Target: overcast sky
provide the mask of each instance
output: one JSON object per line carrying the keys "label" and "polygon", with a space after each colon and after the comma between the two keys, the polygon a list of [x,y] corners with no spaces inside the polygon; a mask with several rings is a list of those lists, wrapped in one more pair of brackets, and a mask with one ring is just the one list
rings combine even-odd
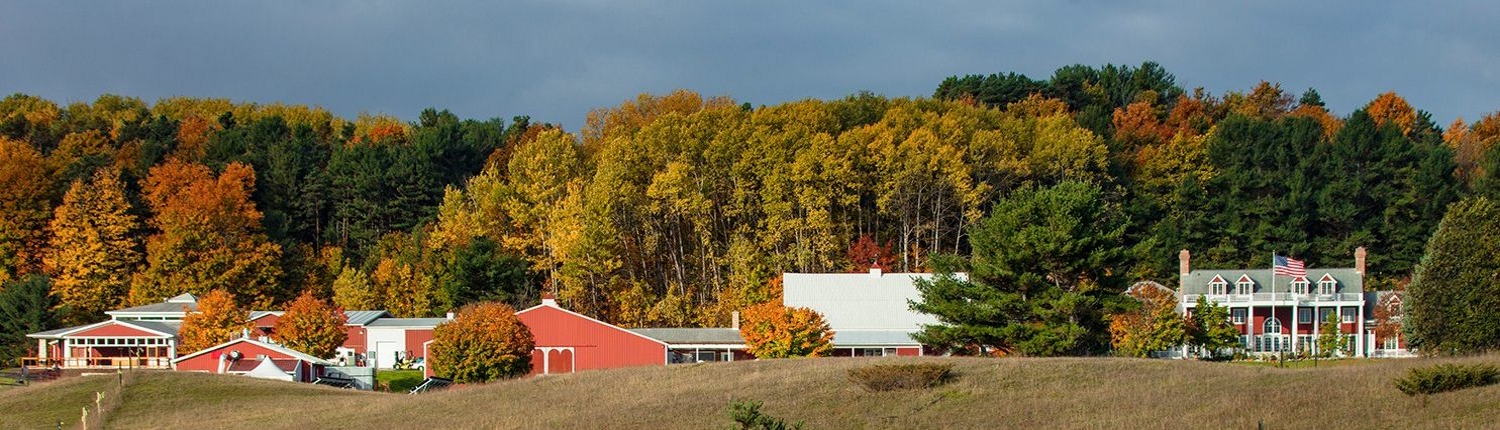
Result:
{"label": "overcast sky", "polygon": [[1337,114],[1344,115],[1385,91],[1395,90],[1443,126],[1459,115],[1471,121],[1500,107],[1500,5],[1487,0],[1437,6],[1415,1],[1372,6],[1366,1],[1251,1],[1205,2],[1067,1],[775,2],[698,0],[676,2],[573,0],[544,2],[420,1],[235,2],[167,1],[13,1],[0,6],[0,92],[33,94],[62,103],[92,100],[103,92],[135,96],[150,102],[166,96],[225,97],[238,101],[303,103],[322,106],[349,118],[360,112],[385,113],[412,120],[425,107],[446,108],[467,119],[526,115],[576,131],[591,108],[615,105],[642,92],[664,93],[680,87],[760,105],[807,98],[837,98],[863,90],[890,96],[929,96],[941,79],[952,75],[1014,71],[1043,79],[1063,65],[1159,62],[1186,88],[1201,86],[1213,93],[1248,89],[1261,79],[1280,83],[1294,95],[1315,87]]}

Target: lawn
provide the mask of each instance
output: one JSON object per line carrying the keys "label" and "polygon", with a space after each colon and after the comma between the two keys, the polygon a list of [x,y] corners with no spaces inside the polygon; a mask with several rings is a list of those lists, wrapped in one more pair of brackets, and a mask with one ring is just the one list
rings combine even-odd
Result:
{"label": "lawn", "polygon": [[[1413,398],[1400,393],[1391,382],[1413,367],[1442,363],[1500,363],[1500,355],[1452,359],[1350,360],[1348,364],[1290,369],[1229,363],[1112,358],[943,358],[939,357],[790,359],[593,371],[465,386],[423,395],[382,394],[231,376],[168,372],[139,374],[127,381],[120,404],[109,417],[109,428],[460,428],[725,428],[731,425],[726,410],[734,401],[764,401],[763,412],[792,421],[805,421],[808,428],[1255,428],[1263,422],[1266,428],[1493,428],[1500,405],[1500,385]],[[113,379],[74,378],[0,393],[0,428],[53,428],[60,419],[76,422],[80,405]],[[955,379],[939,387],[899,392],[868,392],[849,380],[849,370],[880,363],[938,362],[954,364]]]}
{"label": "lawn", "polygon": [[425,379],[422,370],[378,370],[376,374],[377,386],[384,387],[384,391],[396,393],[408,393],[410,390],[418,385]]}

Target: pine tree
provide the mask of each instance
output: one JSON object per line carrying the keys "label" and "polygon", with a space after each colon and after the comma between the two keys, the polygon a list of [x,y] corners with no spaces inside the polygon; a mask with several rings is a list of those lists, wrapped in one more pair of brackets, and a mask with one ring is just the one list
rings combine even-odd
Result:
{"label": "pine tree", "polygon": [[139,241],[132,233],[138,226],[138,221],[131,212],[118,172],[99,170],[86,184],[82,181],[75,182],[64,197],[51,224],[53,233],[44,262],[49,272],[54,275],[53,292],[60,300],[64,321],[68,324],[82,324],[102,318],[104,311],[115,309],[125,303],[129,288],[130,276],[140,263]]}
{"label": "pine tree", "polygon": [[51,288],[49,280],[41,275],[30,275],[23,278],[0,283],[0,363],[14,363],[13,359],[27,355],[34,340],[26,337],[27,334],[53,329],[60,325],[51,310],[57,305],[57,300],[48,292]]}
{"label": "pine tree", "polygon": [[1471,353],[1500,349],[1500,280],[1494,275],[1500,272],[1500,206],[1485,197],[1473,197],[1451,205],[1426,247],[1426,252],[1408,289],[1403,326],[1412,347],[1428,354]]}

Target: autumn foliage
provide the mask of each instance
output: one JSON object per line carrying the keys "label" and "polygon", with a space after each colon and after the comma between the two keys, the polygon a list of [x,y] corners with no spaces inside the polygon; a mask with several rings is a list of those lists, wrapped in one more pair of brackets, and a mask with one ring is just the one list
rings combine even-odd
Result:
{"label": "autumn foliage", "polygon": [[214,290],[197,298],[198,312],[188,313],[183,320],[178,333],[180,342],[177,348],[179,355],[189,354],[243,336],[244,331],[252,327],[248,320],[249,313],[237,305],[233,295],[223,290]]}
{"label": "autumn foliage", "polygon": [[295,300],[289,304],[285,312],[277,321],[274,328],[273,340],[292,349],[318,357],[331,357],[347,338],[345,327],[347,317],[343,310],[318,298],[309,290],[304,292]]}
{"label": "autumn foliage", "polygon": [[460,383],[483,382],[526,375],[531,371],[531,355],[534,348],[534,340],[530,330],[516,317],[513,307],[497,302],[482,302],[465,307],[459,311],[453,320],[437,326],[434,331],[434,338],[429,348],[428,363],[436,376],[448,378]]}
{"label": "autumn foliage", "polygon": [[1152,283],[1142,283],[1127,291],[1127,296],[1133,298],[1139,307],[1130,311],[1114,315],[1111,320],[1109,327],[1112,345],[1117,353],[1129,356],[1145,357],[1152,352],[1165,350],[1185,344],[1187,340],[1187,323],[1184,317],[1177,312],[1178,301],[1173,291]]}
{"label": "autumn foliage", "polygon": [[820,313],[808,308],[786,307],[774,301],[746,308],[740,332],[745,341],[749,353],[759,358],[813,357],[826,355],[831,352],[831,344],[834,333]]}

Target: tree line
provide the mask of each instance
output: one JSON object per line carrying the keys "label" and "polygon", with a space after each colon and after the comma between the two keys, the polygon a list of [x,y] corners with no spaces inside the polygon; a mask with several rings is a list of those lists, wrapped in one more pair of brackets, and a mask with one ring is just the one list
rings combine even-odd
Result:
{"label": "tree line", "polygon": [[877,261],[891,271],[932,271],[949,255],[981,259],[987,218],[1018,216],[1039,191],[1057,188],[1087,201],[1052,218],[1097,214],[1082,231],[1099,255],[1036,269],[1061,282],[1016,281],[1088,296],[1087,350],[1107,344],[1104,319],[1130,280],[1174,280],[1176,250],[1193,249],[1197,266],[1265,267],[1272,249],[1291,254],[1313,267],[1348,266],[1354,246],[1370,248],[1369,286],[1394,289],[1407,283],[1448,203],[1492,189],[1499,120],[1494,114],[1442,128],[1394,93],[1381,94],[1356,112],[1335,116],[1311,88],[1296,97],[1272,82],[1218,95],[1183,89],[1165,69],[1150,62],[1137,66],[1067,66],[1043,80],[1016,74],[958,76],[942,81],[931,98],[891,98],[870,94],[760,106],[685,91],[643,96],[591,112],[583,127],[573,132],[528,118],[473,120],[430,108],[411,123],[383,115],[345,119],[308,106],[239,104],[219,99],[171,98],[151,103],[115,95],[65,106],[19,93],[0,102],[0,274],[7,303],[46,303],[47,311],[5,334],[101,319],[103,310],[225,289],[247,308],[280,308],[307,290],[346,309],[386,308],[399,316],[431,316],[484,300],[528,306],[547,288],[571,309],[623,326],[724,326],[730,312],[780,297],[779,273],[865,270]]}

